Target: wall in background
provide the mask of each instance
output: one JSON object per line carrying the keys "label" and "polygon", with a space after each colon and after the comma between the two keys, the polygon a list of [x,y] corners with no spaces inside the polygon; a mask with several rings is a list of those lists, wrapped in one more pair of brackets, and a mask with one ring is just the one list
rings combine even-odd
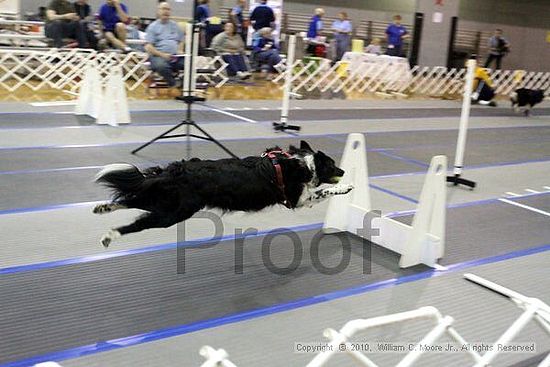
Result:
{"label": "wall in background", "polygon": [[[550,0],[460,0],[459,13],[459,23],[461,28],[479,31],[492,30],[497,27],[502,28],[512,45],[512,52],[504,59],[503,64],[505,68],[523,68],[531,70],[550,71],[550,43],[546,42],[547,31],[550,31]],[[357,25],[360,20],[372,20],[390,22],[394,14],[401,14],[405,24],[412,24],[413,16],[416,0],[340,0],[335,7],[334,0],[301,0],[295,1],[285,0],[284,5],[285,12],[312,14],[315,8],[321,6],[325,8],[328,15],[335,16],[342,10],[347,11],[352,21]],[[157,0],[122,0],[130,9],[130,15],[144,17],[155,17],[157,4]],[[186,0],[180,2],[169,0],[175,16],[189,17],[191,13],[192,0]],[[50,0],[21,0],[22,12],[36,12],[39,6],[47,6]],[[213,9],[224,6],[231,6],[235,5],[235,0],[211,0]],[[104,0],[88,0],[93,10],[97,11]],[[457,0],[443,0],[448,2]]]}
{"label": "wall in background", "polygon": [[460,0],[459,9],[459,17],[465,20],[481,22],[524,27],[545,28],[550,29],[550,1],[544,0]]}
{"label": "wall in background", "polygon": [[[475,22],[471,21],[459,20],[459,27],[469,29],[488,29],[501,28],[504,33],[504,37],[511,43],[511,52],[503,58],[502,65],[502,69],[522,69],[536,71],[550,71],[550,43],[546,42],[547,33],[547,29],[525,27],[513,26],[502,24],[491,24]],[[483,64],[487,55],[482,55]]]}

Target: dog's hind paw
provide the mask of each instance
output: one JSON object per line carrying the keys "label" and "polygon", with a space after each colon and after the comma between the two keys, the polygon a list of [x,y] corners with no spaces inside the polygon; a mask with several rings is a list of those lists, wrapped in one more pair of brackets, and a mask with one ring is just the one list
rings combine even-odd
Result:
{"label": "dog's hind paw", "polygon": [[96,214],[104,214],[112,212],[116,210],[124,208],[124,206],[120,204],[114,203],[106,203],[104,204],[100,204],[96,205],[93,209],[93,213]]}
{"label": "dog's hind paw", "polygon": [[111,204],[97,204],[93,209],[93,213],[96,214],[103,214],[111,212]]}
{"label": "dog's hind paw", "polygon": [[102,245],[107,249],[112,241],[113,240],[121,236],[121,234],[116,230],[110,230],[109,232],[102,237],[100,241]]}

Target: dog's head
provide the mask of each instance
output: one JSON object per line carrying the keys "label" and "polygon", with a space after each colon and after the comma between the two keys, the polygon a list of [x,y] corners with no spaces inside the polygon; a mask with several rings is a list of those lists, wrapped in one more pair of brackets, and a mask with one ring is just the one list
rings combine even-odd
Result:
{"label": "dog's head", "polygon": [[338,182],[345,173],[343,170],[336,166],[335,161],[324,153],[320,151],[314,151],[307,142],[301,140],[299,149],[293,146],[289,146],[289,153],[298,155],[303,157],[310,170],[313,174],[316,185],[319,185],[325,183],[333,184]]}

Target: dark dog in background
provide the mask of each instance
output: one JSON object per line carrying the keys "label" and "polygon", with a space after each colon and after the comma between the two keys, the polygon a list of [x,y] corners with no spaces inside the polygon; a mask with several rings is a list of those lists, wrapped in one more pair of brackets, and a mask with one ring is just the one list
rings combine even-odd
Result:
{"label": "dark dog in background", "polygon": [[515,112],[520,112],[521,108],[525,107],[524,113],[526,116],[530,116],[532,108],[537,104],[541,103],[544,99],[544,90],[534,90],[525,88],[521,88],[516,90],[511,94],[510,98],[513,108]]}
{"label": "dark dog in background", "polygon": [[320,151],[315,152],[306,142],[302,141],[299,149],[291,145],[286,153],[278,147],[266,150],[260,157],[254,156],[241,159],[200,160],[195,158],[190,160],[173,162],[166,167],[153,167],[143,171],[130,164],[113,164],[107,166],[96,175],[96,181],[112,189],[114,196],[110,203],[97,205],[92,212],[102,214],[121,209],[137,208],[147,212],[131,224],[113,229],[102,237],[101,242],[106,248],[114,238],[151,228],[165,228],[186,220],[203,208],[217,208],[224,212],[237,211],[255,212],[276,204],[283,204],[289,208],[295,208],[312,205],[334,195],[346,194],[352,190],[352,185],[336,184],[345,172],[336,166],[334,160]]}

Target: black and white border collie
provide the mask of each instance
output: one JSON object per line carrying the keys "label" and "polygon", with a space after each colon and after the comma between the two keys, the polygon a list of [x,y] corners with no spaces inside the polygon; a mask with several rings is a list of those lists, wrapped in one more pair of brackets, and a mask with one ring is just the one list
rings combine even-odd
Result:
{"label": "black and white border collie", "polygon": [[544,99],[544,90],[536,90],[524,88],[521,88],[514,91],[510,96],[511,103],[513,108],[515,112],[520,112],[520,107],[525,107],[524,113],[526,116],[530,116],[532,108],[537,104],[541,103]]}
{"label": "black and white border collie", "polygon": [[266,150],[260,157],[254,156],[241,159],[200,160],[196,158],[186,161],[174,162],[165,167],[152,167],[142,171],[130,164],[113,164],[107,166],[97,174],[95,181],[113,189],[113,200],[109,203],[97,205],[92,211],[98,215],[121,209],[134,208],[143,210],[147,212],[132,223],[128,225],[112,229],[102,237],[101,244],[106,247],[115,239],[123,235],[151,228],[165,228],[186,220],[203,208],[217,208],[224,212],[237,211],[255,212],[276,204],[282,204],[289,208],[308,206],[334,195],[348,194],[354,187],[348,184],[336,184],[345,172],[336,166],[334,160],[320,151],[315,152],[306,142],[301,141],[299,149],[291,145],[286,153],[278,147]]}

